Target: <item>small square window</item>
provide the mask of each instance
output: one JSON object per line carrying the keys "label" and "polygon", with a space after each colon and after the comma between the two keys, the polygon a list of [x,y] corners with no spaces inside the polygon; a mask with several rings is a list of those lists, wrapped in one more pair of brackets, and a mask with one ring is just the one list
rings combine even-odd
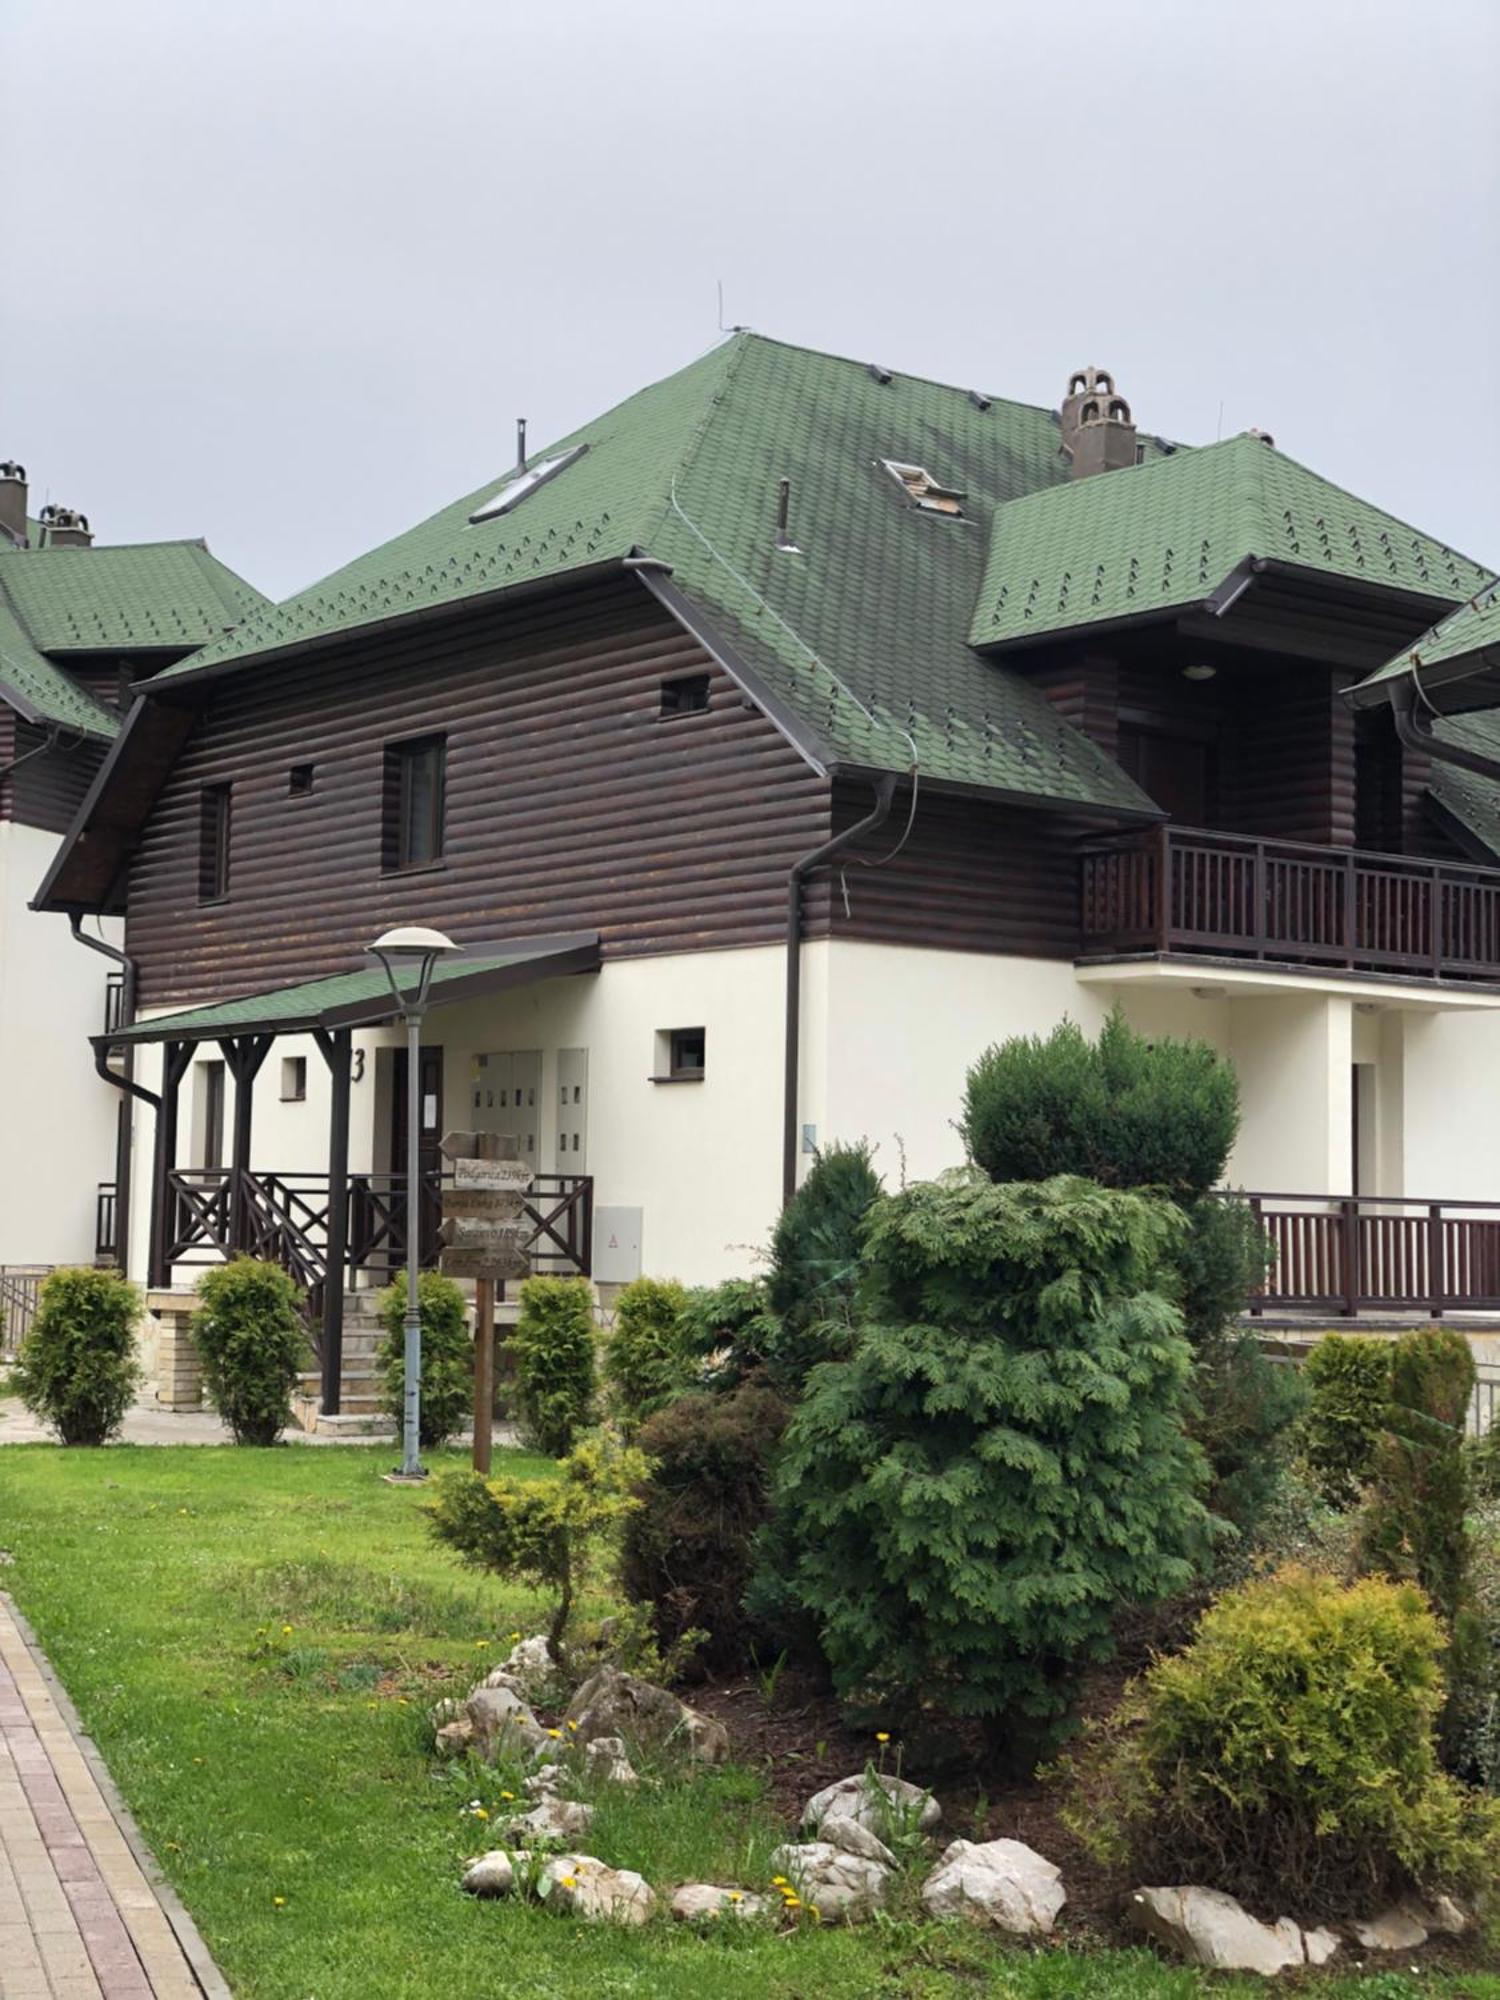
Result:
{"label": "small square window", "polygon": [[706,1030],[702,1027],[659,1030],[656,1036],[656,1066],[652,1081],[657,1083],[702,1081],[706,1074]]}
{"label": "small square window", "polygon": [[707,712],[710,704],[710,682],[707,673],[665,680],[660,685],[660,714],[665,717]]}
{"label": "small square window", "polygon": [[314,791],[315,775],[315,766],[309,762],[292,766],[289,771],[288,780],[288,795],[294,797],[308,796]]}
{"label": "small square window", "polygon": [[282,1058],[280,1099],[284,1102],[304,1101],[306,1097],[307,1062],[304,1056]]}

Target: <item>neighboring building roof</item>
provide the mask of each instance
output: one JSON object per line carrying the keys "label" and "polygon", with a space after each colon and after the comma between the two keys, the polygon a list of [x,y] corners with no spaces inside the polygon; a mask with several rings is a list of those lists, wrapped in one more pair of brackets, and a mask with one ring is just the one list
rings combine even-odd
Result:
{"label": "neighboring building roof", "polygon": [[[1054,414],[741,333],[532,458],[533,465],[585,444],[586,451],[501,515],[470,523],[501,482],[494,478],[415,528],[280,605],[270,606],[169,674],[252,662],[433,609],[644,552],[672,565],[674,583],[834,765],[905,771],[917,756],[924,777],[1086,807],[1156,815],[1156,808],[1125,774],[1021,677],[977,657],[965,641],[993,511],[1022,493],[1068,478]],[[961,519],[918,509],[885,460],[917,464],[963,495]],[[777,481],[789,479],[792,554],[776,547]]]}
{"label": "neighboring building roof", "polygon": [[210,554],[201,540],[147,544],[16,548],[7,543],[0,547],[0,698],[10,691],[34,718],[108,737],[116,733],[120,718],[78,685],[57,661],[101,652],[120,657],[161,652],[179,654],[220,636],[268,600]]}
{"label": "neighboring building roof", "polygon": [[1500,703],[1500,581],[1481,590],[1364,681],[1353,693],[1362,706],[1387,697],[1389,681],[1411,672],[1428,698],[1448,689],[1442,707]]}
{"label": "neighboring building roof", "polygon": [[969,637],[976,647],[1015,646],[1105,623],[1167,616],[1211,599],[1245,562],[1254,559],[1452,603],[1471,595],[1490,579],[1488,570],[1315,474],[1252,433],[1020,498],[998,509]]}

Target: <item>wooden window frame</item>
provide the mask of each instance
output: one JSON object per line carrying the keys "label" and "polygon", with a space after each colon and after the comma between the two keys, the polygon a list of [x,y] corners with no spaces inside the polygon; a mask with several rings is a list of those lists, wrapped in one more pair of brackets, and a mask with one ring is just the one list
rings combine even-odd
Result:
{"label": "wooden window frame", "polygon": [[282,1058],[280,1095],[278,1100],[284,1103],[305,1102],[307,1097],[307,1058],[303,1056],[288,1056]]}
{"label": "wooden window frame", "polygon": [[659,685],[659,720],[674,721],[709,714],[712,704],[712,680],[707,672],[664,677]]}
{"label": "wooden window frame", "polygon": [[232,805],[233,785],[227,782],[218,782],[200,787],[199,808],[198,901],[200,905],[222,903],[229,898],[231,877]]}
{"label": "wooden window frame", "polygon": [[[384,874],[409,873],[443,866],[446,854],[447,736],[439,731],[387,744],[384,748],[381,867]],[[437,757],[432,802],[422,840],[414,839],[413,808],[413,774],[420,758],[430,755]]]}

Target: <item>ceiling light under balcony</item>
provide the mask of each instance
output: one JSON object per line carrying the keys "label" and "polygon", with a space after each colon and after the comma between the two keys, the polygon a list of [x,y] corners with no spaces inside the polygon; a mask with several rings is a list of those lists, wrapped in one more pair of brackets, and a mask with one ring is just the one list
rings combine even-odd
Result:
{"label": "ceiling light under balcony", "polygon": [[1181,669],[1182,677],[1194,682],[1205,682],[1214,678],[1218,670],[1216,666],[1205,662],[1188,664]]}

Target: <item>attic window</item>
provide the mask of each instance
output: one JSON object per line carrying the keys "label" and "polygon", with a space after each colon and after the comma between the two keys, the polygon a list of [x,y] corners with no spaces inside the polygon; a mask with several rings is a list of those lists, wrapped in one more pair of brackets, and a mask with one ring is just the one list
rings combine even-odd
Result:
{"label": "attic window", "polygon": [[660,713],[663,718],[707,712],[710,706],[710,677],[705,674],[663,680],[660,684]]}
{"label": "attic window", "polygon": [[574,463],[588,449],[587,444],[581,444],[566,451],[538,461],[524,470],[516,471],[497,492],[468,516],[471,525],[508,513],[532,492]]}
{"label": "attic window", "polygon": [[963,492],[943,486],[923,466],[891,460],[881,460],[885,469],[900,485],[912,504],[921,510],[954,518],[964,518],[962,504]]}

